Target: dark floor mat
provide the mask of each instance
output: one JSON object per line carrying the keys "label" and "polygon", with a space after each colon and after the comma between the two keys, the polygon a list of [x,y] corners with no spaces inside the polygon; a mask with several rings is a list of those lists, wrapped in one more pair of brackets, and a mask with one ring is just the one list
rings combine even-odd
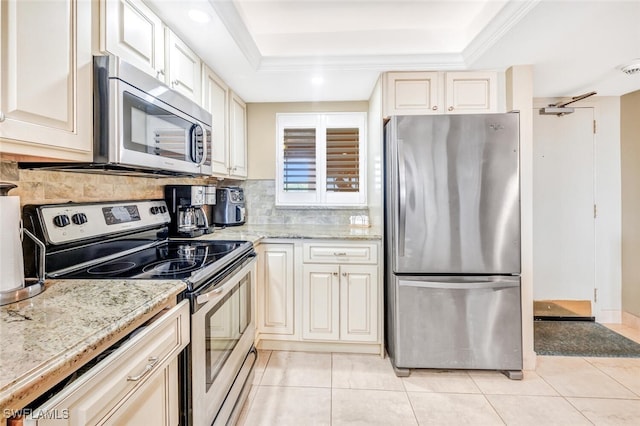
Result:
{"label": "dark floor mat", "polygon": [[592,357],[640,357],[640,344],[633,341],[595,322],[575,321],[534,321],[534,350],[539,355],[579,356]]}

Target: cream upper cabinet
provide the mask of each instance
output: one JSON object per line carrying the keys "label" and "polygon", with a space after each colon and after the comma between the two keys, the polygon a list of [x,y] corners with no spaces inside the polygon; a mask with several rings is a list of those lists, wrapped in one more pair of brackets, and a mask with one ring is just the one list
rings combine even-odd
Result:
{"label": "cream upper cabinet", "polygon": [[166,82],[171,88],[181,93],[196,102],[200,103],[201,99],[201,81],[202,63],[199,57],[173,32],[167,28],[165,34],[166,41],[165,58],[166,69],[168,70]]}
{"label": "cream upper cabinet", "polygon": [[13,0],[3,0],[0,4],[0,102],[0,153],[61,159],[86,161],[92,158],[92,36],[92,2],[77,0],[44,1],[40,2]]}
{"label": "cream upper cabinet", "polygon": [[156,15],[140,0],[101,0],[101,50],[117,56],[158,79],[189,98],[199,103],[201,99],[201,60],[175,33],[165,26],[160,18]]}
{"label": "cream upper cabinet", "polygon": [[257,333],[288,335],[294,335],[294,244],[284,243],[261,243],[259,247],[257,297]]}
{"label": "cream upper cabinet", "polygon": [[154,77],[164,80],[165,68],[165,43],[164,26],[161,20],[140,0],[101,0],[101,50],[112,53]]}
{"label": "cream upper cabinet", "polygon": [[218,176],[227,177],[229,170],[229,135],[228,130],[229,88],[212,70],[205,66],[203,69],[203,107],[212,114],[212,156],[211,154],[213,175]]}
{"label": "cream upper cabinet", "polygon": [[473,113],[475,112],[482,113],[498,112],[497,103],[498,98],[497,91],[497,73],[493,72],[447,72],[445,75],[445,86],[446,100],[445,105],[448,113],[456,114]]}
{"label": "cream upper cabinet", "polygon": [[212,160],[213,176],[225,178],[242,179],[247,178],[247,144],[246,121],[246,105],[212,70],[204,65],[203,70],[203,97],[202,101],[204,108],[212,114],[213,123],[212,148]]}
{"label": "cream upper cabinet", "polygon": [[229,172],[229,176],[233,178],[247,178],[247,146],[246,105],[235,93],[231,92],[230,98],[229,115]]}
{"label": "cream upper cabinet", "polygon": [[438,113],[443,110],[440,99],[441,85],[440,80],[440,73],[436,72],[389,72],[386,76],[386,89],[385,93],[386,115],[402,115],[423,114],[431,112]]}
{"label": "cream upper cabinet", "polygon": [[470,72],[390,72],[385,75],[384,110],[384,116],[399,115],[444,114],[480,113],[498,112],[498,77],[496,72]]}

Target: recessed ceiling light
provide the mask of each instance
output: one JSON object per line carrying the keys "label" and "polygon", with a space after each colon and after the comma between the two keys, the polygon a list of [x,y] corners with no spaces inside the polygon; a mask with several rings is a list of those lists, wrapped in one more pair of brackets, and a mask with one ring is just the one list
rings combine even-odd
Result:
{"label": "recessed ceiling light", "polygon": [[323,84],[324,80],[322,76],[314,76],[313,78],[312,76],[311,83],[314,85],[318,86]]}
{"label": "recessed ceiling light", "polygon": [[209,22],[211,18],[210,17],[207,13],[200,10],[195,9],[191,9],[190,11],[189,9],[188,15],[190,18],[192,20],[199,23],[205,23]]}

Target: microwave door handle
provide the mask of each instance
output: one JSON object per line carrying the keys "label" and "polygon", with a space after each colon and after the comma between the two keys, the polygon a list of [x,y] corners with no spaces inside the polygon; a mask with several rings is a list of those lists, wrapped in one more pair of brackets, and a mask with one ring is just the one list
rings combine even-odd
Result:
{"label": "microwave door handle", "polygon": [[197,129],[200,129],[202,134],[202,140],[203,152],[201,160],[197,164],[200,168],[204,165],[206,161],[208,152],[207,151],[207,138],[205,129],[199,124],[195,124],[192,126],[191,137],[191,156],[193,161],[196,162],[198,157],[197,158],[198,150]]}

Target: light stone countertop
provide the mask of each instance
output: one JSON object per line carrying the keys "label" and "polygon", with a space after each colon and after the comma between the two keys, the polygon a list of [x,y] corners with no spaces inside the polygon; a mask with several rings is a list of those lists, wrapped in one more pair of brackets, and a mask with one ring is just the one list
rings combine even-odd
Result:
{"label": "light stone countertop", "polygon": [[329,239],[352,240],[382,240],[382,231],[380,227],[359,228],[346,225],[289,225],[275,224],[273,225],[253,225],[231,226],[222,229],[216,228],[214,232],[198,238],[201,239],[216,240],[244,240],[251,241],[255,244],[263,239]]}
{"label": "light stone countertop", "polygon": [[18,410],[42,394],[167,306],[175,304],[176,296],[187,288],[180,280],[48,280],[44,292],[29,299],[0,307],[0,425],[5,418],[5,409]]}

